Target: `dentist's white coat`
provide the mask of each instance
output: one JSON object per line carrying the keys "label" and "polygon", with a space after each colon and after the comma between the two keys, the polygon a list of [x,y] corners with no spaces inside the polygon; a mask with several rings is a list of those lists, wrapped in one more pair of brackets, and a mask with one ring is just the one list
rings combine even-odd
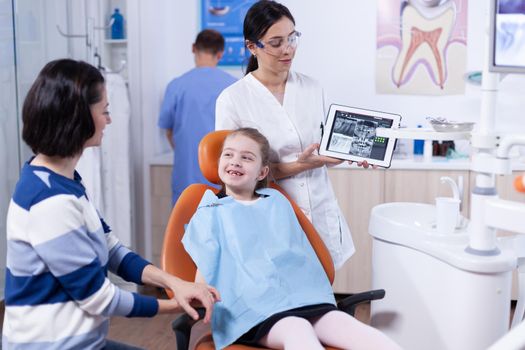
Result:
{"label": "dentist's white coat", "polygon": [[[218,98],[216,105],[216,130],[244,127],[255,127],[268,138],[272,151],[270,158],[271,162],[293,162],[311,143],[320,143],[321,133],[320,126],[325,120],[324,96],[322,88],[316,81],[304,75],[290,71],[286,85],[283,106],[279,103],[274,95],[250,73],[224,90]],[[311,221],[319,233],[330,252],[337,270],[355,251],[349,228],[337,203],[327,172],[327,167],[323,167],[311,170],[277,181],[294,200]]]}

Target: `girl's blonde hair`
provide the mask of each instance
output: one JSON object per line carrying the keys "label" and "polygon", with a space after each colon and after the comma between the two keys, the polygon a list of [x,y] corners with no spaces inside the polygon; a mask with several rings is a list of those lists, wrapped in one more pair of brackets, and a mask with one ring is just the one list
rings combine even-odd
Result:
{"label": "girl's blonde hair", "polygon": [[[248,127],[242,127],[234,130],[226,136],[225,141],[230,138],[237,135],[242,135],[249,138],[254,141],[258,144],[260,149],[261,159],[262,166],[266,166],[270,167],[270,146],[267,138],[256,129]],[[256,185],[255,190],[267,187],[269,174],[263,179],[258,181]],[[221,183],[222,185],[221,192],[225,194],[225,186]],[[224,142],[223,145],[224,148]],[[221,152],[222,155],[222,149]]]}

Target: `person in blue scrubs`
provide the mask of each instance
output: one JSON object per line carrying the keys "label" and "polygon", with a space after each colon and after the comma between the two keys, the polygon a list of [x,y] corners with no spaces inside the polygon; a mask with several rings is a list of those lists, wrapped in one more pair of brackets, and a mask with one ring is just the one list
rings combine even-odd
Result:
{"label": "person in blue scrubs", "polygon": [[219,32],[207,29],[199,33],[192,48],[195,58],[196,67],[179,77],[171,81],[167,86],[158,121],[158,126],[166,131],[166,135],[174,151],[174,157],[172,177],[172,204],[174,205],[183,190],[189,185],[196,182],[214,185],[207,181],[201,173],[198,163],[198,145],[203,136],[215,129],[215,107],[216,99],[223,89],[235,82],[236,78],[216,67],[224,51],[224,38]]}

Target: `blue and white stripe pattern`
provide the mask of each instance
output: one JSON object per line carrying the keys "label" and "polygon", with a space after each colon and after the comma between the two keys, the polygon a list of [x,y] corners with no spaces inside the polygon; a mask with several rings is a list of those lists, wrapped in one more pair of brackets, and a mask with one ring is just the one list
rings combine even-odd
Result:
{"label": "blue and white stripe pattern", "polygon": [[3,349],[99,349],[103,347],[108,329],[108,316],[154,316],[158,310],[158,303],[156,299],[121,290],[111,283],[107,277],[107,269],[130,281],[140,284],[143,269],[149,263],[120,244],[89,201],[79,175],[75,173],[74,180],[59,175],[46,168],[25,164],[9,208],[7,219],[7,253],[5,297],[6,306],[2,341]]}

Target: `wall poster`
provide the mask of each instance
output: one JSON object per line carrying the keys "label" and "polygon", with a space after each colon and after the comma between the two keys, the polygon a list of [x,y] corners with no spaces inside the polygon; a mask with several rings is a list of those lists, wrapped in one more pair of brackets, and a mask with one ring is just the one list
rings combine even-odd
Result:
{"label": "wall poster", "polygon": [[225,38],[225,50],[224,55],[218,65],[234,66],[246,64],[249,56],[249,51],[245,49],[243,33],[243,23],[247,10],[258,0],[201,0],[201,29],[213,29],[219,31]]}
{"label": "wall poster", "polygon": [[432,1],[418,0],[378,0],[377,30],[376,71],[376,92],[387,94],[435,95],[464,94],[465,84],[463,77],[466,71],[467,39],[467,0],[436,0]]}

